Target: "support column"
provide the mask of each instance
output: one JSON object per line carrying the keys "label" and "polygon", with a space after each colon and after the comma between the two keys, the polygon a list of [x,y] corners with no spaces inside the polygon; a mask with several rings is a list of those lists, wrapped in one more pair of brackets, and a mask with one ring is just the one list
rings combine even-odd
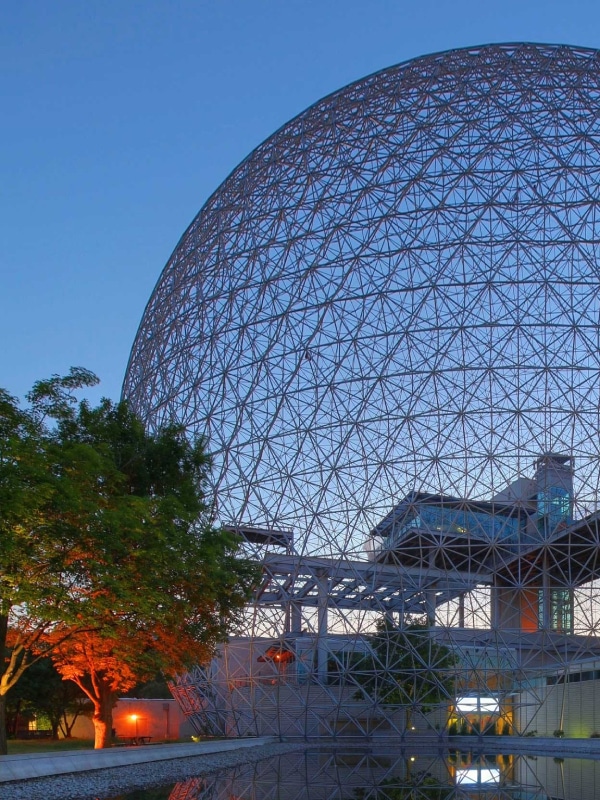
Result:
{"label": "support column", "polygon": [[496,630],[502,627],[500,620],[500,589],[495,579],[490,588],[490,624],[492,629]]}
{"label": "support column", "polygon": [[302,630],[302,604],[296,601],[290,602],[290,623],[291,633],[296,634],[301,634]]}
{"label": "support column", "polygon": [[[435,585],[428,587],[425,591],[425,602],[427,621],[428,627],[434,627],[436,620],[436,590]],[[428,559],[430,567],[435,568],[435,549],[432,547],[429,552],[429,557]]]}
{"label": "support column", "polygon": [[319,683],[326,683],[327,679],[327,672],[328,650],[327,644],[328,624],[328,576],[326,570],[318,570],[317,575],[317,676]]}
{"label": "support column", "polygon": [[[285,607],[285,632],[295,634],[301,633],[301,604],[292,600],[287,600]],[[286,555],[292,555],[294,551],[293,540],[293,531],[288,536],[286,547]],[[293,579],[288,589],[289,596],[293,597],[295,588]]]}
{"label": "support column", "polygon": [[548,630],[552,629],[551,610],[551,583],[550,578],[547,552],[544,552],[543,557],[542,590],[542,601],[541,605],[542,619],[538,621],[538,627]]}
{"label": "support column", "polygon": [[458,606],[458,622],[459,628],[463,629],[465,626],[465,597],[464,593],[459,595]]}
{"label": "support column", "polygon": [[435,588],[428,588],[425,593],[426,609],[427,623],[428,627],[435,627],[436,617],[436,592]]}

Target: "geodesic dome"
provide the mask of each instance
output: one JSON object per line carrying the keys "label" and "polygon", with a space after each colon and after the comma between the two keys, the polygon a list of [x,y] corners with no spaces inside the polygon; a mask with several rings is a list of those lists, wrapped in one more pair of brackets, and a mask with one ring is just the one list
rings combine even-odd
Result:
{"label": "geodesic dome", "polygon": [[151,427],[173,420],[206,437],[215,459],[214,485],[221,522],[295,530],[298,551],[331,554],[361,552],[365,535],[397,501],[413,490],[487,499],[520,476],[530,476],[534,459],[547,452],[569,454],[575,462],[575,517],[595,508],[600,472],[600,267],[600,57],[597,51],[564,46],[518,44],[477,47],[418,58],[365,78],[317,102],[256,148],[210,197],[177,245],[147,305],[130,357],[123,393]]}

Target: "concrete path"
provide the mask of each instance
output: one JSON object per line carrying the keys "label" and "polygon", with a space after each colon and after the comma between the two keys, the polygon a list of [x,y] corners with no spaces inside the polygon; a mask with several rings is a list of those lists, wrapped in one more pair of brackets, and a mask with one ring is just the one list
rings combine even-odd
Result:
{"label": "concrete path", "polygon": [[222,740],[183,744],[148,745],[119,747],[102,750],[76,750],[60,752],[37,753],[0,756],[0,783],[42,777],[104,769],[144,763],[199,756],[269,744],[278,741],[277,737],[265,737]]}
{"label": "concrete path", "polygon": [[444,745],[446,749],[470,750],[480,752],[513,754],[586,758],[600,759],[600,738],[563,738],[541,737],[485,736],[476,737],[472,736],[455,736],[446,738]]}

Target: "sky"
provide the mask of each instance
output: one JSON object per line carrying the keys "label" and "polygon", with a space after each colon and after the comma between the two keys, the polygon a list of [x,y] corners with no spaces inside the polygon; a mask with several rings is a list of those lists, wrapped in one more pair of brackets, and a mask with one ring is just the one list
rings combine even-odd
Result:
{"label": "sky", "polygon": [[370,73],[423,54],[492,42],[530,41],[600,47],[600,2],[594,0],[248,0],[1,0],[0,13],[0,386],[21,398],[36,380],[67,371],[71,365],[85,366],[101,377],[100,387],[87,393],[93,403],[103,396],[118,400],[130,350],[145,306],[165,264],[186,228],[205,202],[241,160],[276,129],[323,96]]}

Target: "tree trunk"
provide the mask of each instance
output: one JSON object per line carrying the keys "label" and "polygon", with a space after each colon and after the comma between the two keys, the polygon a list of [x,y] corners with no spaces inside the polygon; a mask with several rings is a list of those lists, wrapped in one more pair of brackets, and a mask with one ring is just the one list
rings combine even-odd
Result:
{"label": "tree trunk", "polygon": [[68,739],[72,739],[72,730],[79,716],[82,713],[79,709],[72,714],[70,723],[67,711],[63,711],[61,720],[60,725],[60,730],[63,734],[63,738]]}
{"label": "tree trunk", "polygon": [[[2,686],[0,689],[0,755],[7,755],[7,739],[6,716],[6,692],[9,688],[6,684],[6,676],[2,674]],[[8,626],[8,616],[5,614],[0,614],[0,658],[5,656]]]}
{"label": "tree trunk", "polygon": [[7,755],[7,742],[6,719],[6,694],[0,694],[0,755]]}
{"label": "tree trunk", "polygon": [[22,704],[22,700],[23,699],[19,698],[16,703],[15,710],[15,714],[9,714],[7,709],[6,716],[6,728],[8,736],[16,737],[19,726],[20,709]]}
{"label": "tree trunk", "polygon": [[95,698],[93,721],[95,733],[95,749],[101,749],[110,747],[112,743],[112,711],[115,701],[114,694],[107,687],[100,685],[99,697]]}

